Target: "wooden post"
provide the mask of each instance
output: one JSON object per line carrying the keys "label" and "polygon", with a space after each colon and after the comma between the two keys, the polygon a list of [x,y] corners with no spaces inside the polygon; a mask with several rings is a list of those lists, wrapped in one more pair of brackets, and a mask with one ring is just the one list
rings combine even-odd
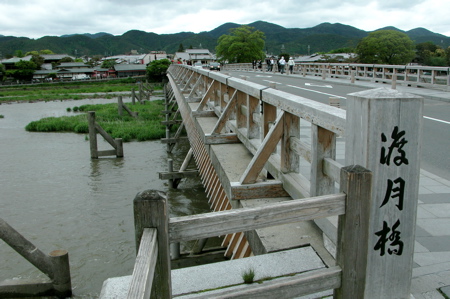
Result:
{"label": "wooden post", "polygon": [[132,90],[132,95],[131,100],[132,98],[132,103],[134,106],[136,98],[135,92],[135,90],[133,87]]}
{"label": "wooden post", "polygon": [[351,72],[351,83],[355,83],[355,72],[353,69]]}
{"label": "wooden post", "polygon": [[97,141],[97,134],[95,126],[95,111],[89,111],[87,115],[89,127],[89,131],[90,149],[91,157],[92,159],[96,159],[98,158]]}
{"label": "wooden post", "polygon": [[164,198],[160,192],[156,190],[147,190],[137,194],[133,202],[134,208],[135,237],[136,243],[136,253],[138,251],[142,235],[144,228],[157,228],[158,258],[155,271],[152,290],[150,298],[172,298],[171,289],[171,271],[168,226],[169,217],[166,198]]}
{"label": "wooden post", "polygon": [[66,298],[72,296],[72,292],[70,271],[69,258],[68,252],[65,250],[55,250],[49,253],[50,261],[52,267],[53,277],[52,283],[55,291],[55,295],[59,298]]}
{"label": "wooden post", "polygon": [[118,96],[118,112],[119,116],[122,116],[123,114],[123,105],[122,96]]}
{"label": "wooden post", "polygon": [[122,157],[124,156],[123,145],[123,139],[121,138],[117,138],[115,139],[116,147],[116,157]]}
{"label": "wooden post", "polygon": [[[168,171],[169,173],[173,173],[173,159],[168,159]],[[169,186],[170,188],[174,188],[174,181],[173,179],[169,179]]]}
{"label": "wooden post", "polygon": [[369,249],[369,221],[371,204],[372,180],[372,174],[369,170],[357,165],[342,167],[340,177],[340,191],[347,195],[346,201],[345,214],[339,216],[338,226],[336,262],[342,269],[341,287],[334,290],[334,298],[338,299],[347,298],[381,298],[379,297],[365,297],[367,257]]}
{"label": "wooden post", "polygon": [[379,88],[350,94],[347,100],[346,157],[346,165],[361,165],[373,172],[372,202],[370,211],[369,234],[369,247],[366,274],[365,298],[409,298],[412,272],[419,184],[421,141],[423,117],[423,99],[417,96],[403,93],[393,89],[385,88]]}

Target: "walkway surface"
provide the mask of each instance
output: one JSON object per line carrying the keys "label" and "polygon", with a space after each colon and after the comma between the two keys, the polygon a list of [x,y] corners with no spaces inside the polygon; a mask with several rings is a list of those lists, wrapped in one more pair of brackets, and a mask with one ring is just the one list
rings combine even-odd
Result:
{"label": "walkway surface", "polygon": [[[416,237],[411,292],[414,299],[435,299],[450,298],[450,181],[423,170],[421,170],[420,177],[418,212],[417,216]],[[419,95],[426,99],[440,100],[450,103],[450,92],[446,91],[397,85],[396,89],[403,92]],[[362,86],[368,88],[378,88],[382,86],[390,88],[389,84],[383,84],[361,81],[353,83],[344,79],[324,79],[308,76],[307,79],[326,81],[337,84]],[[343,139],[338,138],[337,145],[337,158],[338,162],[344,163]],[[116,278],[117,279],[125,279],[122,283],[112,280],[109,287],[114,288],[127,287],[130,277]],[[110,289],[111,293],[122,294],[125,290],[115,292]],[[319,298],[328,298],[323,292]],[[110,298],[109,295],[100,298]],[[112,296],[111,298],[120,298],[120,294],[118,297]],[[309,296],[304,298],[313,298]]]}

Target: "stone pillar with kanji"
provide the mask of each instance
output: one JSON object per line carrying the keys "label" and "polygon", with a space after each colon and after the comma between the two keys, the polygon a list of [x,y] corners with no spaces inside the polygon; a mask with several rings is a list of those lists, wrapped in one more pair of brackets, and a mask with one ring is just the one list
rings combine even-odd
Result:
{"label": "stone pillar with kanji", "polygon": [[417,96],[386,88],[380,88],[350,94],[347,100],[347,121],[345,155],[346,165],[352,165],[359,164],[373,172],[372,198],[370,211],[366,278],[364,293],[364,298],[410,298],[410,292],[414,249],[420,166],[421,141],[423,118],[423,99]]}

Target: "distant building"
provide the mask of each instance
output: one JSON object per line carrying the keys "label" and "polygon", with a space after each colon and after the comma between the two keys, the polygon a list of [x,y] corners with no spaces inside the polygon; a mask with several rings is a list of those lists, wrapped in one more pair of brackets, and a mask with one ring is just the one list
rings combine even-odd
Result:
{"label": "distant building", "polygon": [[196,62],[200,62],[205,65],[216,60],[216,56],[213,54],[207,49],[186,49],[185,52],[176,52],[173,59],[175,61],[180,61],[184,63],[185,63],[189,61],[193,64]]}

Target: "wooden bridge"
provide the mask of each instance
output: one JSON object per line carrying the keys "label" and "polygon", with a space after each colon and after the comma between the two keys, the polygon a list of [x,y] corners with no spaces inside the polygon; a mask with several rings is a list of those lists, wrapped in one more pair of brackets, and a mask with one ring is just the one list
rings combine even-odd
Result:
{"label": "wooden bridge", "polygon": [[[174,115],[180,114],[190,142],[191,149],[208,196],[212,213],[168,219],[165,205],[156,199],[154,209],[148,210],[152,200],[145,204],[145,195],[135,202],[135,209],[138,257],[128,298],[146,298],[152,292],[152,298],[171,298],[169,243],[225,235],[226,256],[235,259],[269,252],[263,232],[265,227],[312,220],[327,232],[325,238],[332,241],[336,249],[336,261],[326,271],[298,279],[295,275],[289,284],[278,284],[251,286],[240,292],[224,291],[227,297],[273,295],[278,293],[277,298],[291,298],[325,289],[334,289],[334,298],[409,298],[413,260],[415,226],[418,195],[419,165],[423,102],[421,98],[391,89],[382,88],[351,94],[347,100],[347,111],[216,72],[179,65],[169,67],[166,97]],[[338,139],[345,143],[345,167],[336,158]],[[293,234],[280,228],[275,234]],[[280,288],[290,289],[281,296]],[[151,215],[140,212],[146,209]]]}

